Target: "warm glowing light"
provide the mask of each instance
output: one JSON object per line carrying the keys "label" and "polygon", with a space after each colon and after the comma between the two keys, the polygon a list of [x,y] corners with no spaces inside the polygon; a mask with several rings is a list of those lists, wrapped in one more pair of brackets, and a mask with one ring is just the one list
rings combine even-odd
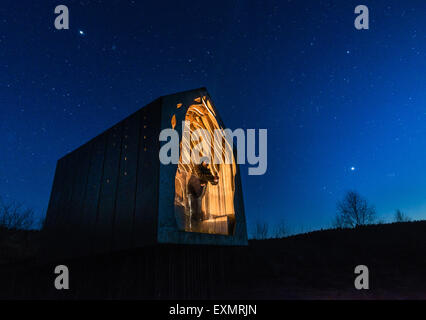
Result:
{"label": "warm glowing light", "polygon": [[[232,164],[225,164],[223,160],[220,165],[215,163],[214,159],[219,156],[225,159],[226,150],[229,145],[226,140],[212,141],[203,135],[201,141],[181,141],[181,154],[175,178],[175,215],[179,228],[185,231],[227,235],[232,234],[235,222],[234,201],[236,167],[232,153]],[[207,129],[213,138],[215,129],[222,129],[215,117],[214,107],[206,97],[194,99],[199,103],[189,106],[184,119],[190,123],[189,128],[191,133],[198,129]],[[194,164],[191,159],[191,164],[182,164],[182,157],[190,158],[190,154],[185,154],[197,144],[202,144],[202,150],[211,150],[212,163],[200,169],[200,165]],[[222,150],[222,154],[218,155],[214,153],[215,146],[219,146],[218,150]],[[174,121],[175,115],[172,116],[172,127]],[[182,148],[183,143],[189,148]]]}
{"label": "warm glowing light", "polygon": [[177,116],[173,115],[171,121],[172,128],[175,129],[176,123],[176,117]]}

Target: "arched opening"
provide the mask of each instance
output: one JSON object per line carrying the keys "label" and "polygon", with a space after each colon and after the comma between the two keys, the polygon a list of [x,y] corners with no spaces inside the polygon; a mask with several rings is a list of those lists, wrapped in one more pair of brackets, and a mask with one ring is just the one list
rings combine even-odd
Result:
{"label": "arched opening", "polygon": [[[232,148],[225,139],[215,136],[216,131],[223,129],[217,121],[215,112],[209,100],[205,97],[199,97],[188,109],[185,116],[186,127],[188,135],[182,134],[183,138],[180,143],[180,155],[175,180],[175,198],[174,203],[177,225],[181,231],[230,235],[234,233],[235,223],[234,200],[236,167]],[[195,147],[203,161],[198,163],[191,158],[191,154]],[[231,160],[225,161],[227,155]],[[194,134],[198,139],[194,140]]]}

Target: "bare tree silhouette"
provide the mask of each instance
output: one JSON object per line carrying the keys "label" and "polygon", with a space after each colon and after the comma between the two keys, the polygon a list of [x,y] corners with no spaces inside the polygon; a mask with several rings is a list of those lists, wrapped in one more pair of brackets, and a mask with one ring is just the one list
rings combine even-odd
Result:
{"label": "bare tree silhouette", "polygon": [[16,230],[29,229],[34,226],[34,210],[26,208],[20,203],[13,201],[5,202],[0,196],[0,228],[12,230]]}
{"label": "bare tree silhouette", "polygon": [[411,221],[411,218],[409,217],[405,214],[399,209],[397,209],[395,213],[395,222],[407,222]]}
{"label": "bare tree silhouette", "polygon": [[258,222],[255,224],[255,228],[253,234],[253,239],[259,239],[257,240],[269,238],[268,237],[269,233],[269,225],[265,222]]}
{"label": "bare tree silhouette", "polygon": [[371,206],[360,194],[355,191],[348,191],[343,200],[337,203],[337,214],[334,221],[333,225],[338,228],[347,227],[352,228],[372,223],[375,221],[376,216],[376,212],[374,206]]}
{"label": "bare tree silhouette", "polygon": [[283,221],[282,221],[276,225],[274,229],[274,237],[277,238],[281,238],[285,237],[288,233],[288,229],[286,223]]}

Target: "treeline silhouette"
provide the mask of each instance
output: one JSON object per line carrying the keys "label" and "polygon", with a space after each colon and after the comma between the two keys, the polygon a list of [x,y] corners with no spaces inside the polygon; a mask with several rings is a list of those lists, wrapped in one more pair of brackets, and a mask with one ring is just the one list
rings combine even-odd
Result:
{"label": "treeline silhouette", "polygon": [[[385,224],[385,221],[378,220],[375,206],[373,205],[357,191],[351,190],[346,192],[343,198],[337,202],[336,209],[336,214],[332,222],[331,227],[332,229],[353,228],[373,224]],[[290,235],[290,227],[283,221],[280,222],[271,226],[265,221],[258,221],[248,229],[250,229],[249,236],[250,239],[258,240],[274,238],[282,238]],[[395,222],[409,222],[413,220],[399,209],[396,209],[393,220]]]}

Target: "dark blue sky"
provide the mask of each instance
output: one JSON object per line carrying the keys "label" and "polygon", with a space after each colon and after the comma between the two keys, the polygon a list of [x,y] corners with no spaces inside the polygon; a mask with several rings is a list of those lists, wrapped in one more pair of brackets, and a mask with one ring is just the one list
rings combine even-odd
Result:
{"label": "dark blue sky", "polygon": [[[425,0],[349,1],[123,1],[3,1],[0,14],[0,196],[15,199],[35,208],[40,216],[47,207],[57,159],[79,146],[160,95],[206,86],[227,126],[231,128],[268,128],[268,170],[265,176],[247,176],[247,167],[242,167],[246,212],[249,225],[259,220],[273,223],[283,220],[296,232],[330,226],[337,203],[347,189],[356,189],[376,206],[379,218],[390,220],[398,207],[414,219],[426,219],[426,18]],[[354,27],[354,7],[363,3],[370,8],[370,30],[357,31]],[[70,30],[54,30],[54,7],[60,4],[68,5],[70,12]]]}

